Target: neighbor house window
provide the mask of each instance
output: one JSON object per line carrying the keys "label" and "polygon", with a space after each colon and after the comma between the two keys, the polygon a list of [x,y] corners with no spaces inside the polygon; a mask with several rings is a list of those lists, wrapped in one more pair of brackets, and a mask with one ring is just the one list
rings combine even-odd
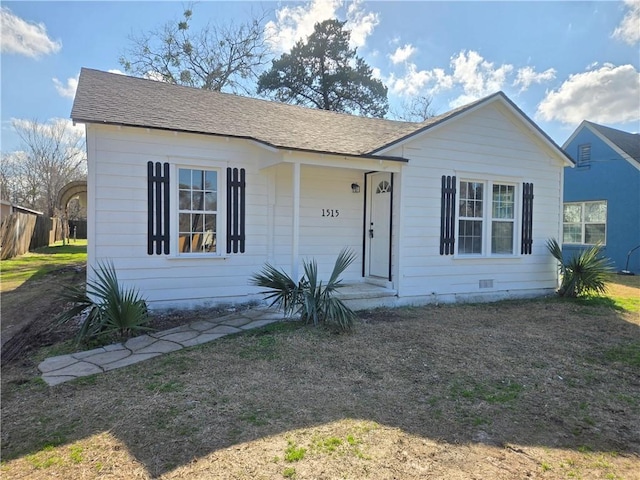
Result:
{"label": "neighbor house window", "polygon": [[606,201],[595,201],[593,202],[585,202],[565,203],[563,209],[563,243],[570,244],[580,244],[591,245],[599,243],[606,244],[606,228],[607,206]]}
{"label": "neighbor house window", "polygon": [[458,216],[458,254],[465,255],[510,255],[514,254],[515,236],[516,186],[511,184],[461,180],[459,189]]}
{"label": "neighbor house window", "polygon": [[217,170],[178,168],[179,181],[178,202],[178,252],[183,253],[218,253],[218,246],[217,229],[219,214],[218,208],[219,202],[218,194],[219,190],[218,180],[219,174]]}

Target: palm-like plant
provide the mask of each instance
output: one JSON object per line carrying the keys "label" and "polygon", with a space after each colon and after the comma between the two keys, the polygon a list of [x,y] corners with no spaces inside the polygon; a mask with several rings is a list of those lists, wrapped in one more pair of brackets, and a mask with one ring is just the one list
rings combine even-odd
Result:
{"label": "palm-like plant", "polygon": [[73,303],[73,306],[58,317],[60,323],[68,322],[83,312],[88,311],[77,335],[77,341],[94,338],[103,334],[109,335],[114,333],[124,337],[138,331],[149,330],[145,325],[148,319],[148,312],[146,303],[135,288],[126,289],[120,286],[114,266],[110,263],[98,264],[98,268],[94,269],[95,281],[87,281],[86,289],[75,287],[67,287],[61,295],[63,300]]}
{"label": "palm-like plant", "polygon": [[594,245],[584,250],[580,253],[574,256],[566,262],[563,259],[562,250],[556,239],[549,239],[547,242],[547,247],[550,252],[559,262],[562,279],[558,292],[560,296],[573,297],[585,296],[593,293],[600,294],[606,293],[607,288],[606,284],[607,276],[612,270],[609,259],[601,255],[601,244]]}
{"label": "palm-like plant", "polygon": [[300,314],[302,321],[313,322],[314,326],[322,323],[345,331],[351,329],[356,318],[356,314],[335,295],[337,290],[343,286],[340,276],[356,259],[356,255],[349,249],[343,249],[338,256],[329,280],[325,283],[319,280],[316,259],[303,262],[304,274],[297,283],[285,272],[267,264],[263,267],[262,271],[252,276],[251,284],[269,289],[261,293],[265,294],[266,298],[272,300],[271,304],[283,309],[286,315],[290,315],[294,313]]}

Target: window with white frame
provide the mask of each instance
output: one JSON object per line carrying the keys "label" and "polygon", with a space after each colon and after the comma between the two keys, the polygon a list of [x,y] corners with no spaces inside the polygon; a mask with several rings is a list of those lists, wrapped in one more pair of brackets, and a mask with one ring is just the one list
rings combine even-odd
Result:
{"label": "window with white frame", "polygon": [[606,242],[606,229],[607,207],[606,201],[594,201],[590,202],[577,202],[565,203],[563,207],[563,243],[568,244],[576,244],[591,245],[600,243],[604,245]]}
{"label": "window with white frame", "polygon": [[219,212],[219,170],[183,168],[178,168],[179,183],[178,188],[178,253],[218,253],[218,222],[220,217]]}
{"label": "window with white frame", "polygon": [[458,219],[458,255],[513,255],[515,247],[515,236],[516,186],[511,184],[487,181],[461,180],[459,186]]}

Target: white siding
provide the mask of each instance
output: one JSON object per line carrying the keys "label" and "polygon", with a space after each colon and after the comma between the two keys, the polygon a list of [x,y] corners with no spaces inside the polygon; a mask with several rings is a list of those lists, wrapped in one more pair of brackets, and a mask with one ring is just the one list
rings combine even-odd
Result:
{"label": "white siding", "polygon": [[[241,302],[261,298],[257,293],[260,289],[249,285],[249,277],[268,262],[291,273],[292,215],[292,168],[291,163],[260,169],[261,163],[274,163],[277,155],[246,141],[139,129],[91,125],[88,129],[89,174],[89,204],[93,212],[89,220],[89,264],[94,266],[103,261],[113,261],[122,282],[139,288],[152,307],[189,306],[226,302]],[[175,173],[172,169],[171,255],[147,255],[147,161],[195,167],[227,166],[246,169],[246,253],[225,255],[221,258],[188,258],[176,256],[177,219],[174,193]],[[360,254],[362,237],[362,194],[351,193],[351,182],[362,183],[363,171],[301,165],[300,258],[316,258],[321,276],[328,276],[336,256],[343,247],[350,247]],[[359,278],[361,259],[359,258],[344,277],[348,279]],[[322,217],[322,208],[341,212],[338,217]],[[226,239],[220,238],[218,244],[224,250]]]}
{"label": "white siding", "polygon": [[[514,120],[503,107],[488,106],[432,130],[390,153],[407,157],[411,160],[401,173],[402,204],[394,214],[401,215],[398,230],[401,239],[398,245],[400,260],[395,283],[400,297],[433,300],[438,297],[463,298],[516,296],[536,291],[551,290],[556,286],[556,266],[545,245],[547,238],[558,238],[560,209],[562,167],[559,159],[555,158],[542,143]],[[522,182],[534,182],[533,255],[519,255],[519,240],[516,245],[516,255],[509,258],[467,258],[457,255],[439,255],[441,192],[441,175],[455,175],[459,178],[512,181],[518,185],[515,235],[520,239],[521,195]],[[493,280],[493,287],[480,288],[480,280]],[[456,233],[458,225],[456,214]]]}
{"label": "white siding", "polygon": [[[378,170],[395,171],[393,192],[392,267],[393,286],[398,292],[398,303],[455,300],[465,298],[519,296],[553,289],[556,285],[556,264],[545,248],[546,239],[559,236],[562,175],[561,160],[505,107],[494,103],[457,117],[418,136],[384,154],[408,157],[409,164],[270,150],[249,141],[142,129],[92,125],[87,128],[88,158],[89,266],[108,260],[113,262],[123,283],[137,286],[153,307],[188,306],[259,299],[259,289],[249,285],[249,278],[267,262],[290,273],[292,269],[293,219],[293,162],[300,162],[300,204],[299,259],[317,259],[321,277],[326,279],[341,248],[351,247],[359,257],[343,277],[348,281],[361,281],[365,172]],[[176,200],[172,189],[171,222],[171,255],[147,255],[147,161],[169,162],[174,169],[179,165],[201,168],[246,168],[246,253],[217,257],[184,258],[176,255]],[[533,254],[520,256],[518,241],[516,255],[506,258],[468,258],[439,255],[441,175],[514,182],[520,190],[523,181],[534,183]],[[521,203],[517,204],[516,236],[520,235]],[[360,193],[351,193],[351,183],[359,183]],[[480,282],[490,280],[493,286],[480,289]],[[219,238],[218,246],[225,249],[225,238]],[[172,188],[177,173],[172,169]]]}
{"label": "white siding", "polygon": [[[120,278],[124,283],[138,287],[152,306],[195,305],[213,302],[220,298],[230,301],[244,301],[247,294],[256,294],[257,288],[248,286],[248,279],[266,259],[267,237],[266,223],[267,183],[256,167],[258,158],[269,154],[248,143],[211,137],[112,127],[92,126],[89,130],[94,149],[89,151],[90,182],[89,195],[93,204],[93,233],[90,237],[90,266],[109,259],[116,267]],[[173,166],[208,167],[212,166],[245,168],[247,173],[247,253],[219,258],[184,258],[175,256],[176,244],[172,243],[170,256],[147,254],[147,161],[169,162]],[[171,171],[171,238],[174,243],[176,238],[175,172]],[[225,248],[224,239],[219,239],[220,248]]]}

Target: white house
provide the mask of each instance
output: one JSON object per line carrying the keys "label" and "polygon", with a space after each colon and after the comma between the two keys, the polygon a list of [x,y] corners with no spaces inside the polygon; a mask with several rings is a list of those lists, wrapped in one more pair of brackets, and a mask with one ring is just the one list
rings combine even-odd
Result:
{"label": "white house", "polygon": [[573,164],[563,151],[501,92],[418,124],[359,117],[82,69],[71,116],[74,122],[86,124],[88,167],[88,266],[107,260],[114,262],[120,279],[139,288],[152,308],[247,302],[261,298],[258,287],[251,286],[248,279],[268,262],[298,277],[302,258],[316,258],[321,275],[328,275],[341,248],[350,247],[359,257],[342,278],[350,284],[371,285],[369,303],[410,304],[524,297],[552,292],[557,285],[557,265],[544,245],[549,237],[560,238],[563,166]]}

